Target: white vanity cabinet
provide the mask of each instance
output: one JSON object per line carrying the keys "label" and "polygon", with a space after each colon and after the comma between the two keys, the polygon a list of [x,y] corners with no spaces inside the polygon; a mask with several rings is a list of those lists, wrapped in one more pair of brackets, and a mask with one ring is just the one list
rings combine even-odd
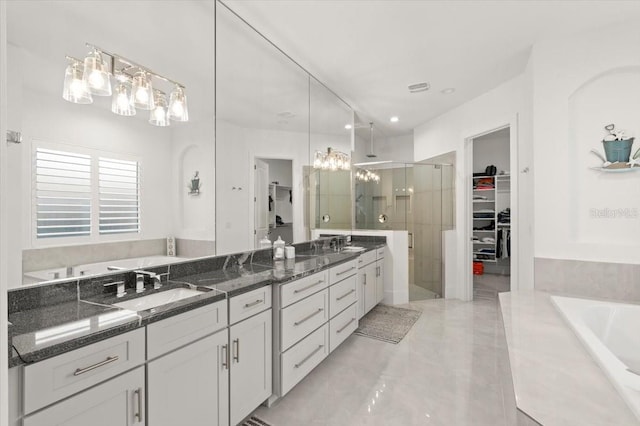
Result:
{"label": "white vanity cabinet", "polygon": [[128,426],[145,425],[145,378],[144,367],[141,366],[131,371],[98,385],[24,418],[23,426],[82,426],[86,425],[97,426]]}
{"label": "white vanity cabinet", "polygon": [[376,303],[382,302],[384,298],[384,262],[386,247],[381,247],[376,250]]}
{"label": "white vanity cabinet", "polygon": [[358,318],[360,318],[370,311],[378,302],[376,293],[377,291],[377,263],[376,265],[377,255],[375,249],[361,254],[358,260]]}
{"label": "white vanity cabinet", "polygon": [[[239,423],[255,409],[272,395],[272,313],[271,308],[272,298],[271,287],[268,286],[231,298],[229,302],[230,310],[230,318],[237,319],[237,323],[232,323],[229,329],[229,351],[230,409],[230,424],[235,425]],[[178,424],[197,424],[182,422]]]}
{"label": "white vanity cabinet", "polygon": [[148,426],[203,425],[227,425],[229,421],[229,362],[227,316],[227,301],[223,300],[152,324],[147,326],[148,363],[147,368],[148,398]]}

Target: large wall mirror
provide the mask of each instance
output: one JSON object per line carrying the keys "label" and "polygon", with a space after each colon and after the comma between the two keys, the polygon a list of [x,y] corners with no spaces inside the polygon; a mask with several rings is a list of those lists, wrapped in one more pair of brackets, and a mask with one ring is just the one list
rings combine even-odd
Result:
{"label": "large wall mirror", "polygon": [[329,211],[329,200],[315,191],[321,178],[327,184],[336,172],[319,172],[312,167],[315,152],[331,148],[351,154],[353,113],[350,107],[236,15],[222,3],[218,3],[216,18],[216,246],[218,254],[238,252],[257,248],[265,237],[273,241],[280,237],[288,244],[309,239],[310,230],[319,226],[317,218],[325,210],[351,230],[351,202],[349,178],[337,180],[348,183]]}
{"label": "large wall mirror", "polygon": [[[154,2],[131,0],[126,2],[94,1],[7,2],[8,129],[22,132],[23,143],[8,145],[10,183],[6,189],[11,204],[10,225],[3,237],[11,241],[9,287],[102,272],[115,268],[133,268],[155,262],[167,263],[176,259],[202,256],[214,253],[215,226],[214,143],[214,1],[170,1]],[[62,98],[65,69],[72,63],[65,55],[83,60],[88,54],[87,42],[128,59],[184,86],[188,101],[188,122],[169,120],[170,127],[150,125],[151,112],[137,107],[135,116],[123,116],[112,113],[113,96],[92,96],[92,104],[71,103]],[[151,76],[153,88],[163,92],[168,103],[176,84]],[[76,100],[82,101],[82,81],[78,79],[70,89]],[[110,80],[115,96],[119,81],[113,75]],[[125,96],[131,89],[129,82],[125,82]],[[109,71],[109,56],[102,55]],[[83,71],[81,65],[70,74]]]}

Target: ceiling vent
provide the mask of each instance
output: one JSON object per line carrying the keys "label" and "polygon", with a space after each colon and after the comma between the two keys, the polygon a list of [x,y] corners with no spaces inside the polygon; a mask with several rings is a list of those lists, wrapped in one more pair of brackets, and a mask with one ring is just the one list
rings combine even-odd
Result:
{"label": "ceiling vent", "polygon": [[430,84],[426,82],[422,82],[420,83],[412,84],[408,86],[409,92],[412,93],[417,93],[429,90],[430,88]]}

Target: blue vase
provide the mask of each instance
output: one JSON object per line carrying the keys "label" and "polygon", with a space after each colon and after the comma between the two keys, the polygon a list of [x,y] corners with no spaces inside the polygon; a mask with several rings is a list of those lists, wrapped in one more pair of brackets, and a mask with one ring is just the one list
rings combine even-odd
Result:
{"label": "blue vase", "polygon": [[629,162],[632,147],[634,140],[634,138],[623,140],[619,140],[607,141],[603,140],[604,149],[606,158],[606,160],[612,163],[617,162]]}

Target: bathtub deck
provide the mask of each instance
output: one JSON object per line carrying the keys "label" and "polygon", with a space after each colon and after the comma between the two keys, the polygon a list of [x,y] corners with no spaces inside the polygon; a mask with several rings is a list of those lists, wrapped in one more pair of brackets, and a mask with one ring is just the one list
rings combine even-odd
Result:
{"label": "bathtub deck", "polygon": [[518,409],[544,426],[587,425],[636,425],[640,423],[602,371],[554,307],[547,292],[521,291],[514,293],[500,293],[500,303],[509,353],[510,363]]}

